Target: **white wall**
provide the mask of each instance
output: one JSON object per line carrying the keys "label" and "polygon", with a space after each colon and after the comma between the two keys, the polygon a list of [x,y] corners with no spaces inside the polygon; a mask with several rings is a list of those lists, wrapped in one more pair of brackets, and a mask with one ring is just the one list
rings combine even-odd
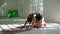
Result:
{"label": "white wall", "polygon": [[18,4],[18,0],[7,0],[7,8],[10,9],[17,9]]}
{"label": "white wall", "polygon": [[24,18],[28,18],[27,17],[30,12],[30,0],[18,0],[18,9],[20,17],[21,18],[26,19]]}
{"label": "white wall", "polygon": [[60,22],[60,0],[44,0],[44,13],[45,21],[48,22]]}

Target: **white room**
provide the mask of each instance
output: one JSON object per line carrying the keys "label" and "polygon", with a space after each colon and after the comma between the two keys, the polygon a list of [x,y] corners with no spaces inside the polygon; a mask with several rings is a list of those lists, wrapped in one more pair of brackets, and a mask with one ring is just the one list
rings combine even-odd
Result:
{"label": "white room", "polygon": [[[0,34],[60,34],[60,0],[0,0]],[[31,14],[31,13],[40,13],[44,17],[44,19],[42,19],[42,25],[41,25],[41,28],[33,28],[30,30],[30,29],[26,30],[24,28],[21,27],[24,26],[25,23],[30,13]],[[28,26],[29,24],[25,25]],[[21,30],[22,29],[22,30]]]}

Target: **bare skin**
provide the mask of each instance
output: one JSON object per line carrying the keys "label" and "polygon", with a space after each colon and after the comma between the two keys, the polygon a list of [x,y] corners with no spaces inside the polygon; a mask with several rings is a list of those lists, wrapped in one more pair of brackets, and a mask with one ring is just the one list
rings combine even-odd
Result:
{"label": "bare skin", "polygon": [[25,22],[24,26],[28,23],[32,25],[33,26],[27,28],[30,28],[35,27],[36,28],[40,28],[42,24],[42,22],[45,20],[41,20],[44,18],[41,16],[40,15],[40,19],[35,18],[35,14],[34,16],[35,13],[33,13],[29,14],[29,15],[26,22]]}

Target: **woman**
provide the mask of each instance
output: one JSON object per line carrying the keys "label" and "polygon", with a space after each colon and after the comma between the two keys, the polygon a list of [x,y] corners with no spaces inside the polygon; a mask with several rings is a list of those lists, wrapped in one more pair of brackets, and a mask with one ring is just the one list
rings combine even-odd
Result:
{"label": "woman", "polygon": [[35,19],[32,25],[32,26],[36,28],[40,28],[42,24],[42,18],[43,18],[41,14],[39,13],[34,13],[37,15],[34,17]]}
{"label": "woman", "polygon": [[24,26],[28,23],[32,25],[31,27],[40,28],[41,27],[44,20],[43,21],[43,16],[39,13],[31,13],[30,15],[29,13],[26,23],[25,22]]}

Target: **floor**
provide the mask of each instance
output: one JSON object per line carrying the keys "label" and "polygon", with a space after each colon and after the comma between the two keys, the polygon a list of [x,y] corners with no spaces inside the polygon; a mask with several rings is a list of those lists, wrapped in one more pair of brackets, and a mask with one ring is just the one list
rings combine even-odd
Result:
{"label": "floor", "polygon": [[[47,26],[43,28],[35,29],[28,31],[15,33],[13,34],[60,34],[60,24],[54,23],[48,23],[46,24]],[[5,29],[7,30],[13,28],[19,27],[25,25],[23,24],[8,24],[6,25],[0,25],[0,34],[3,34],[2,30]],[[27,25],[28,25],[28,24],[27,23]]]}

